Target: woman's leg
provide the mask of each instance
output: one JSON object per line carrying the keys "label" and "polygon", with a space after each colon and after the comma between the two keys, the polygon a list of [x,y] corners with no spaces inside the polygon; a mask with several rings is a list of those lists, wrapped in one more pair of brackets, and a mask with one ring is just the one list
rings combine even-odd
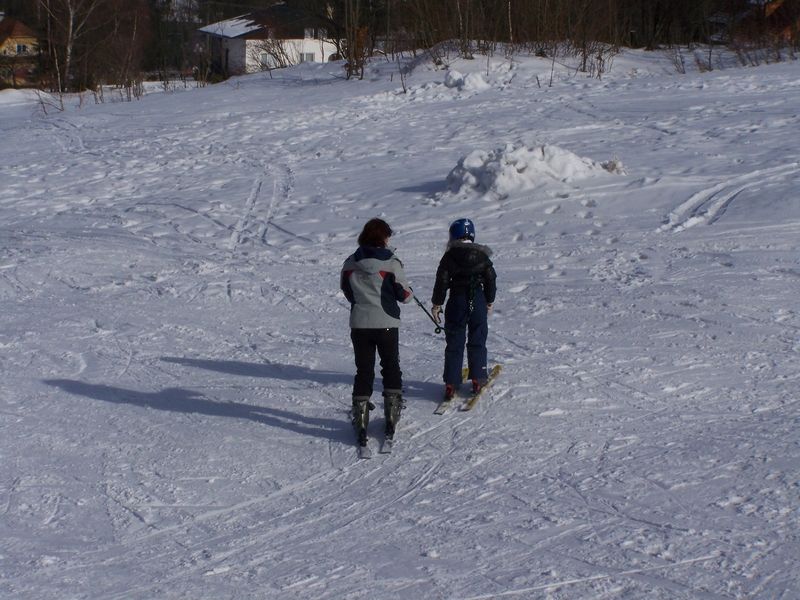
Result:
{"label": "woman's leg", "polygon": [[375,337],[377,349],[380,359],[382,381],[384,390],[390,389],[394,390],[398,390],[402,389],[402,373],[399,362],[399,328],[388,328],[386,329],[375,330]]}
{"label": "woman's leg", "polygon": [[351,338],[354,350],[356,368],[356,372],[354,380],[353,393],[353,397],[364,397],[369,398],[373,391],[376,344],[370,329],[351,329]]}

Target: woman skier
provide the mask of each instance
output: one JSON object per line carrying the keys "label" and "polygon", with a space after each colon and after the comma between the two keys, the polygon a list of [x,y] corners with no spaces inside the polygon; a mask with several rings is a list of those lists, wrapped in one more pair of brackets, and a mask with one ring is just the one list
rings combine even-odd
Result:
{"label": "woman skier", "polygon": [[369,411],[375,408],[370,399],[373,389],[376,350],[380,358],[383,389],[386,439],[391,443],[402,408],[402,374],[399,363],[399,340],[400,308],[397,302],[408,303],[414,299],[407,282],[402,263],[387,246],[393,231],[385,221],[375,218],[367,222],[358,238],[359,249],[344,261],[339,285],[351,305],[350,319],[351,337],[355,356],[356,372],[352,394],[354,426],[357,432],[359,445],[366,451]]}
{"label": "woman skier", "polygon": [[487,355],[488,317],[491,312],[496,293],[496,273],[490,258],[492,251],[486,246],[475,244],[475,227],[471,219],[461,218],[450,224],[448,247],[438,266],[432,297],[432,314],[436,323],[440,325],[442,308],[449,289],[449,297],[444,312],[444,328],[446,339],[445,360],[443,377],[445,385],[445,400],[450,400],[456,395],[462,381],[462,370],[464,350],[466,342],[469,377],[472,381],[472,393],[476,395],[487,382]]}

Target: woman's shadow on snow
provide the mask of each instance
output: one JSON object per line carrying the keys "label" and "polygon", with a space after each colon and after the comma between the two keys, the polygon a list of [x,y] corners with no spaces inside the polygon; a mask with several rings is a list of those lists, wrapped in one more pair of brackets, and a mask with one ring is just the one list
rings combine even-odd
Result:
{"label": "woman's shadow on snow", "polygon": [[[251,363],[240,361],[214,360],[186,358],[180,357],[161,357],[161,361],[233,375],[275,379],[292,381],[303,380],[314,381],[322,385],[345,384],[349,386],[353,381],[353,375],[333,371],[313,370],[302,366],[264,363]],[[440,396],[443,390],[443,384],[433,383],[426,381],[407,380],[403,387],[414,398],[430,398],[437,403],[441,400]],[[379,383],[376,389],[381,389]]]}
{"label": "woman's shadow on snow", "polygon": [[92,384],[74,380],[62,379],[52,379],[43,381],[48,385],[58,388],[68,393],[117,404],[126,404],[166,411],[250,420],[262,424],[287,430],[299,434],[317,437],[345,444],[352,443],[352,427],[346,419],[339,420],[310,417],[287,411],[237,402],[220,402],[207,399],[199,392],[181,388],[167,388],[157,392],[148,393],[100,384]]}
{"label": "woman's shadow on snow", "polygon": [[294,381],[299,380],[307,380],[314,381],[323,385],[329,385],[341,383],[352,384],[352,377],[340,372],[330,371],[319,371],[300,366],[264,363],[251,363],[239,361],[196,359],[179,357],[162,357],[160,361],[234,375]]}

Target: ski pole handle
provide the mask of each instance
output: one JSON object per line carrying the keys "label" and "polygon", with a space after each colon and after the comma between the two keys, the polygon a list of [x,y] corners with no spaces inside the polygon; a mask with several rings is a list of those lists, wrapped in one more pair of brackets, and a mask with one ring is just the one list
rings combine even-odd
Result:
{"label": "ski pole handle", "polygon": [[416,302],[425,313],[429,317],[436,327],[434,332],[438,334],[444,330],[431,314],[425,307],[421,301],[414,295],[414,299]]}

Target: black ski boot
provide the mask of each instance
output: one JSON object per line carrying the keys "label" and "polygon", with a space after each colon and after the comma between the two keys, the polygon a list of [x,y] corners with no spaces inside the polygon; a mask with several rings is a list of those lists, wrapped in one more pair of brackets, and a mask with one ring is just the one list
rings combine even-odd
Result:
{"label": "black ski boot", "polygon": [[361,396],[359,397],[353,396],[352,418],[352,422],[358,437],[358,444],[363,447],[367,445],[367,432],[369,420],[369,412],[376,407],[369,401],[369,397]]}
{"label": "black ski boot", "polygon": [[403,406],[402,390],[392,389],[387,389],[383,391],[384,401],[384,412],[386,424],[385,431],[387,439],[392,439],[395,432],[396,424],[399,422]]}

